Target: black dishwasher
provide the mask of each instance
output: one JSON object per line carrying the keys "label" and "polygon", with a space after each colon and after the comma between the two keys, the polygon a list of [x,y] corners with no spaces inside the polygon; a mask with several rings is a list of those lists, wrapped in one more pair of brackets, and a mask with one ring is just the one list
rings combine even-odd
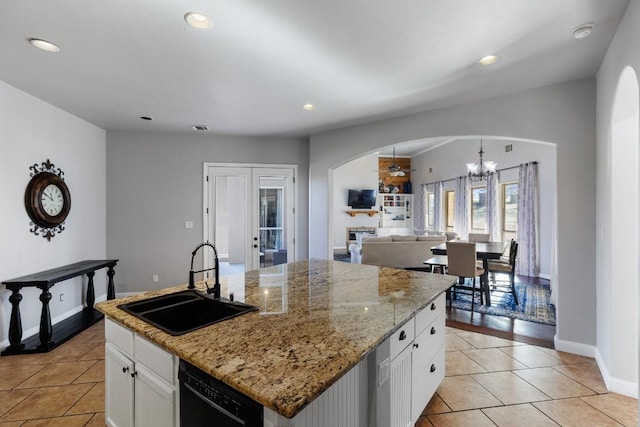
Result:
{"label": "black dishwasher", "polygon": [[226,427],[244,426],[249,427],[263,427],[263,406],[250,398],[242,394],[199,369],[180,359],[179,379],[180,387],[180,421],[182,426],[189,427],[203,427],[207,426]]}

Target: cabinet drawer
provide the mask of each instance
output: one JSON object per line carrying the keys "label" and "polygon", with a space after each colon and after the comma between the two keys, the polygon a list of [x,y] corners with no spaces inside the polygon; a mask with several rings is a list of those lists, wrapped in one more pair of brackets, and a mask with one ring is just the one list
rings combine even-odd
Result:
{"label": "cabinet drawer", "polygon": [[392,360],[408,345],[413,342],[414,338],[414,323],[412,319],[403,325],[395,332],[394,332],[390,338],[390,359]]}
{"label": "cabinet drawer", "polygon": [[424,330],[439,316],[444,313],[445,304],[446,304],[445,294],[444,293],[439,296],[431,303],[419,312],[415,317],[415,332],[417,336]]}
{"label": "cabinet drawer", "polygon": [[442,381],[445,374],[445,350],[442,346],[428,365],[428,368],[423,371],[418,377],[414,377],[412,384],[412,403],[411,407],[412,421],[416,421],[428,403]]}
{"label": "cabinet drawer", "polygon": [[134,346],[136,361],[143,364],[169,383],[170,384],[174,384],[174,359],[172,354],[154,344],[138,335],[135,335]]}
{"label": "cabinet drawer", "polygon": [[412,363],[414,373],[414,377],[421,375],[424,370],[428,367],[430,362],[438,351],[444,346],[445,340],[445,320],[444,313],[431,323],[421,334],[417,335],[413,346]]}
{"label": "cabinet drawer", "polygon": [[114,345],[128,357],[133,357],[133,345],[134,333],[128,329],[107,318],[105,320],[105,339]]}

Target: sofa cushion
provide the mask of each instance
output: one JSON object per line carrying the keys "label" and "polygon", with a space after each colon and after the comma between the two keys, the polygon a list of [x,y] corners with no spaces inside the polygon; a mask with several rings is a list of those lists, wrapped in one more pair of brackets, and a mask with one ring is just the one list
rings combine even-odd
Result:
{"label": "sofa cushion", "polygon": [[372,242],[392,242],[392,237],[390,236],[385,236],[381,237],[363,237],[362,240],[363,244],[365,242],[369,243]]}
{"label": "sofa cushion", "polygon": [[442,235],[429,235],[427,236],[418,236],[417,239],[419,241],[427,241],[440,242],[444,242],[446,238]]}
{"label": "sofa cushion", "polygon": [[417,237],[415,236],[407,236],[393,235],[389,237],[391,237],[392,241],[397,242],[417,241]]}

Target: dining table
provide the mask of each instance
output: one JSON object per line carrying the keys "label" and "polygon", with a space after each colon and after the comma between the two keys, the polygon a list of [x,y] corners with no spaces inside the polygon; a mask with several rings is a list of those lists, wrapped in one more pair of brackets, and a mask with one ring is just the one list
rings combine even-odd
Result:
{"label": "dining table", "polygon": [[[476,247],[477,259],[482,260],[484,272],[483,283],[485,283],[484,289],[486,305],[491,306],[490,293],[490,288],[488,284],[488,264],[490,259],[500,259],[509,244],[508,241],[492,241],[488,242],[476,242]],[[433,255],[447,255],[446,242],[431,247],[431,251]]]}

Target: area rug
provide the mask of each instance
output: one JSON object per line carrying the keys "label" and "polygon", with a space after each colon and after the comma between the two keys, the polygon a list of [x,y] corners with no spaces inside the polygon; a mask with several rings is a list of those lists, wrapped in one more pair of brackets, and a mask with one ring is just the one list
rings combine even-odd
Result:
{"label": "area rug", "polygon": [[[516,290],[520,304],[516,306],[511,292],[492,292],[491,301],[491,306],[481,305],[477,296],[474,308],[475,312],[507,317],[522,320],[555,326],[556,322],[555,315],[555,306],[550,303],[550,287],[543,285],[532,285],[516,283]],[[469,311],[471,311],[471,295],[462,291],[457,294],[456,299],[452,301],[452,307]]]}
{"label": "area rug", "polygon": [[351,261],[350,254],[348,253],[334,253],[334,260],[337,261],[345,262],[350,263]]}

